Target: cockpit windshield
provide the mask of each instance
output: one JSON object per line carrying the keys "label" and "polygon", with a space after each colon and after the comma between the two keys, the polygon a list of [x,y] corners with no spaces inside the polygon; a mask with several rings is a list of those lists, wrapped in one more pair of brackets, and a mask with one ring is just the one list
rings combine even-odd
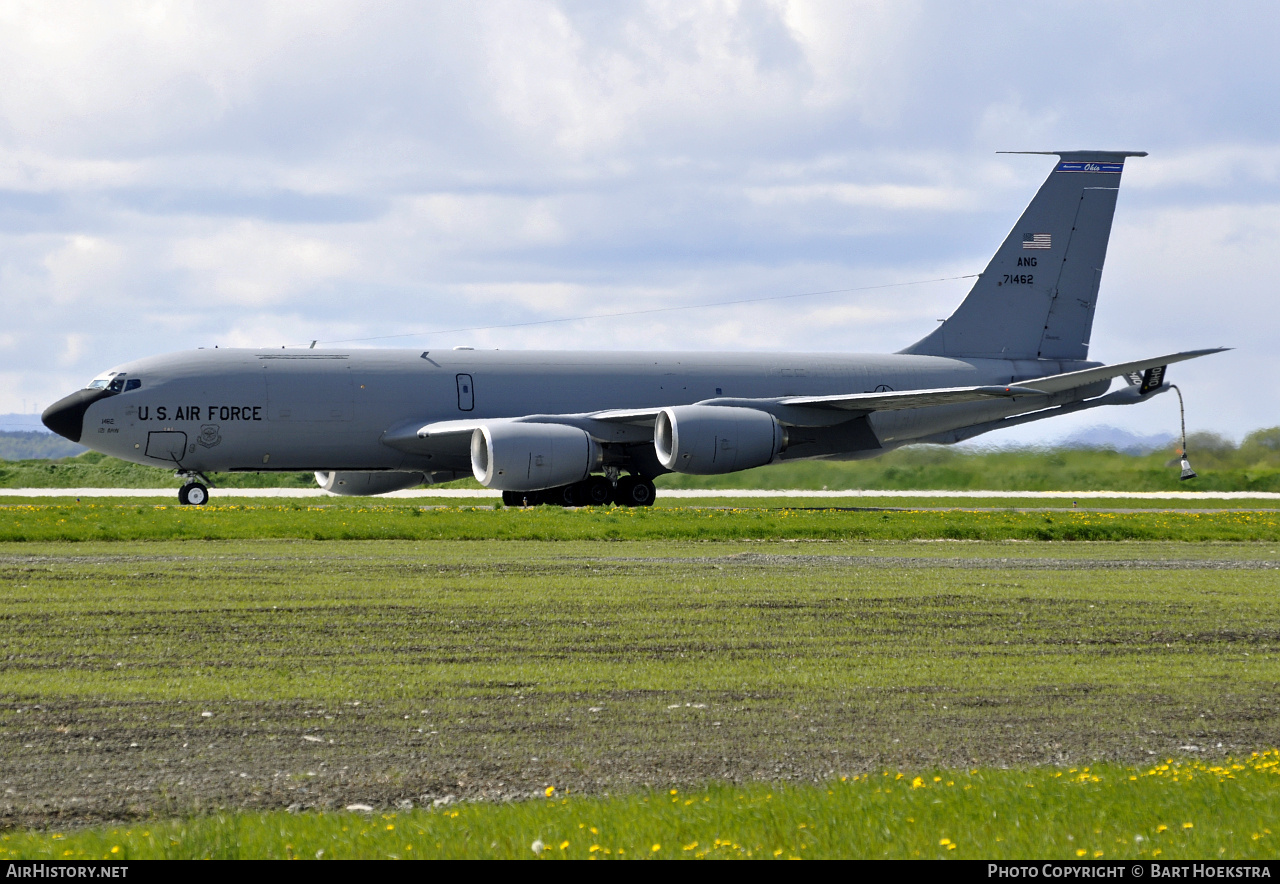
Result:
{"label": "cockpit windshield", "polygon": [[113,393],[117,393],[139,389],[143,383],[140,378],[126,378],[125,373],[112,373],[102,377],[95,378],[87,385],[86,389],[99,390],[106,390]]}

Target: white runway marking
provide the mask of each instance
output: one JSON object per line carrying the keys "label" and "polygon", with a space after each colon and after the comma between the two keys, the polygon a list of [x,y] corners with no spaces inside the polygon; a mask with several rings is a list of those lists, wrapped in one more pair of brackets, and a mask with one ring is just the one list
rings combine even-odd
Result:
{"label": "white runway marking", "polygon": [[[674,490],[658,488],[658,499],[753,498],[814,498],[837,499],[877,498],[1027,499],[1161,499],[1183,501],[1232,499],[1251,500],[1280,499],[1280,492],[1186,492],[1036,491],[838,490],[832,491],[747,489],[743,490],[717,489]],[[176,499],[177,489],[32,488],[28,489],[0,489],[0,497],[151,497]],[[340,497],[318,489],[292,488],[239,489],[212,488],[211,499],[226,498],[335,498]],[[436,489],[423,488],[396,492],[379,496],[384,498],[496,499],[500,492],[487,490]]]}

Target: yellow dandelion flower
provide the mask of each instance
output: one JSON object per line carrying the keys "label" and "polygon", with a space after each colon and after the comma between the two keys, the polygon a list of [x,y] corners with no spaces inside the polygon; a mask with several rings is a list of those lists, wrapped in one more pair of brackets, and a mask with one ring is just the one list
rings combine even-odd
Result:
{"label": "yellow dandelion flower", "polygon": [[656,843],[651,846],[651,852],[657,852],[661,850],[661,844]]}
{"label": "yellow dandelion flower", "polygon": [[545,796],[550,797],[554,794],[555,790],[555,786],[548,786],[545,790]]}

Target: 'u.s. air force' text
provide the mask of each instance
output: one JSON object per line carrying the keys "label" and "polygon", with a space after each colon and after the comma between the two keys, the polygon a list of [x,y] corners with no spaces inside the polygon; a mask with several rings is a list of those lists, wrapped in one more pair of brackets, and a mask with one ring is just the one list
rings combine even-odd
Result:
{"label": "'u.s. air force' text", "polygon": [[153,409],[149,406],[137,406],[137,420],[178,421],[182,420],[199,421],[262,421],[262,406],[238,405],[187,405],[171,408],[160,406]]}

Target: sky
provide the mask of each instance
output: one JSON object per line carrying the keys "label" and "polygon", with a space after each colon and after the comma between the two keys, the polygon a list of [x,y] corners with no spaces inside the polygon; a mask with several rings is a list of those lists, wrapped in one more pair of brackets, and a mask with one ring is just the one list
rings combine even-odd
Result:
{"label": "sky", "polygon": [[[1186,397],[1188,428],[1235,437],[1280,423],[1280,298],[1280,116],[1274,113],[1280,76],[1280,5],[1259,3],[741,2],[219,2],[0,2],[0,413],[40,409],[113,365],[142,356],[203,346],[306,346],[312,340],[355,346],[893,352],[920,338],[954,310],[988,260],[1053,165],[1052,157],[997,155],[997,151],[1089,148],[1150,151],[1126,164],[1089,356],[1115,362],[1216,345],[1237,348],[1169,370]],[[1177,431],[1177,399],[1167,395],[1142,406],[1103,409],[1014,429],[988,441],[1046,442],[1101,423],[1145,434]],[[663,309],[751,299],[754,303],[673,311]],[[635,314],[547,324],[544,320],[621,313]]]}

